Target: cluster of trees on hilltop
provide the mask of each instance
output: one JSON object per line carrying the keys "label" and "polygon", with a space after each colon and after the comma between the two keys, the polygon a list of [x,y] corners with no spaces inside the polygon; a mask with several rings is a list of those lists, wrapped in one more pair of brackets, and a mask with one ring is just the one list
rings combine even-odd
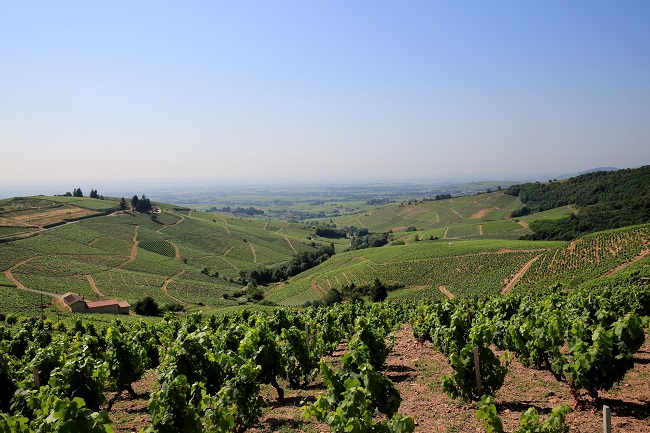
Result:
{"label": "cluster of trees on hilltop", "polygon": [[[62,196],[71,197],[77,197],[81,198],[85,196],[84,195],[81,188],[76,188],[71,192],[67,192]],[[90,193],[90,198],[100,199],[104,200],[104,196],[100,196],[97,191],[98,190],[92,189]]]}
{"label": "cluster of trees on hilltop", "polygon": [[152,205],[149,199],[143,194],[140,199],[136,194],[131,200],[131,208],[136,211],[140,213],[144,213],[152,211]]}
{"label": "cluster of trees on hilltop", "polygon": [[525,205],[511,214],[512,218],[572,204],[581,207],[576,215],[557,220],[543,221],[535,221],[529,225],[535,233],[526,237],[530,239],[570,240],[591,232],[650,222],[650,165],[634,169],[628,169],[608,172],[602,171],[585,174],[563,181],[551,181],[547,183],[536,182],[512,186],[506,189],[506,193],[520,198]]}
{"label": "cluster of trees on hilltop", "polygon": [[267,285],[274,282],[284,281],[289,278],[316,266],[335,254],[334,244],[321,247],[315,251],[308,252],[304,252],[297,254],[288,262],[274,266],[259,267],[242,276],[247,280],[242,283],[251,282],[257,285]]}

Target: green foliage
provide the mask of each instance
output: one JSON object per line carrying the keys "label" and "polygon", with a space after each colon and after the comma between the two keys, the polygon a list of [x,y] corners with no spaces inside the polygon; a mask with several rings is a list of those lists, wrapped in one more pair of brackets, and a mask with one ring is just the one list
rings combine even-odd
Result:
{"label": "green foliage", "polygon": [[147,296],[141,300],[136,302],[133,307],[133,311],[137,314],[145,316],[158,316],[162,313],[157,303],[151,296]]}
{"label": "green foliage", "polygon": [[283,354],[282,359],[286,362],[284,370],[291,387],[299,387],[302,379],[306,385],[311,379],[318,366],[318,356],[314,351],[310,351],[307,345],[305,332],[300,330],[295,325],[290,327],[283,327],[281,330],[281,345]]}
{"label": "green foliage", "polygon": [[[458,354],[452,353],[450,357],[450,363],[454,371],[450,376],[442,376],[442,390],[453,398],[460,398],[466,401],[478,401],[483,395],[494,396],[503,384],[508,370],[509,361],[506,354],[499,360],[489,347],[494,335],[494,325],[481,323],[472,327],[468,344],[464,346]],[[478,347],[480,377],[481,375],[482,394],[479,395],[476,380],[476,372],[474,356],[474,347]]]}
{"label": "green foliage", "polygon": [[628,314],[608,327],[598,324],[593,325],[589,328],[574,325],[571,332],[572,338],[570,343],[567,363],[564,367],[564,371],[571,386],[587,390],[592,396],[596,396],[599,390],[608,390],[616,383],[623,379],[627,371],[634,366],[633,356],[643,343],[645,338],[644,331],[638,318],[632,314]]}
{"label": "green foliage", "polygon": [[96,411],[105,400],[104,396],[105,382],[108,375],[108,365],[101,357],[96,347],[97,341],[94,337],[87,335],[81,339],[73,341],[71,350],[62,366],[53,370],[48,383],[52,390],[53,394],[61,398],[74,398],[79,397],[83,399],[88,408]]}
{"label": "green foliage", "polygon": [[29,416],[20,413],[14,416],[0,414],[0,432],[25,433],[31,432],[48,433],[112,433],[111,421],[106,411],[94,411],[86,407],[84,400],[78,397],[70,398],[58,396],[55,391],[46,386],[39,390],[25,391],[23,394],[27,404]]}
{"label": "green foliage", "polygon": [[647,204],[650,196],[650,165],[638,168],[607,172],[603,171],[581,175],[562,182],[552,182],[545,184],[537,182],[514,186],[505,190],[509,194],[519,196],[525,207],[513,216],[536,212],[572,204],[582,207],[578,213],[569,217],[557,220],[543,220],[532,222],[530,226],[534,233],[529,239],[545,239],[570,240],[591,232],[650,222],[650,209]]}
{"label": "green foliage", "polygon": [[394,336],[392,336],[388,345],[385,341],[387,335],[387,331],[375,316],[372,321],[364,316],[360,316],[355,320],[354,334],[348,344],[351,351],[367,351],[368,362],[377,370],[383,369],[383,366],[387,357],[394,345]]}
{"label": "green foliage", "polygon": [[[567,433],[570,427],[565,424],[566,416],[571,410],[569,405],[563,404],[554,408],[544,422],[540,423],[538,411],[531,407],[522,414],[519,426],[513,433]],[[478,409],[475,414],[476,419],[480,420],[487,433],[504,433],[503,425],[501,420],[497,413],[492,397],[487,396],[483,396],[478,404]]]}
{"label": "green foliage", "polygon": [[110,378],[119,391],[117,395],[121,394],[122,390],[128,390],[132,396],[136,396],[130,384],[139,380],[144,373],[147,360],[145,351],[143,347],[135,336],[128,336],[126,329],[122,326],[120,322],[116,322],[115,326],[107,328],[106,333],[106,341],[107,345],[106,356],[106,360],[108,364]]}
{"label": "green foliage", "polygon": [[[368,363],[359,363],[353,354],[346,354],[343,358],[343,364],[340,370],[335,373],[327,364],[321,363],[321,369],[323,376],[323,380],[328,389],[327,393],[318,397],[317,401],[312,405],[303,407],[303,413],[306,418],[313,416],[319,421],[326,421],[333,432],[413,432],[414,424],[410,418],[396,415],[401,401],[399,394],[390,380],[379,373]],[[377,411],[386,415],[386,421],[377,423],[373,421],[373,416]]]}

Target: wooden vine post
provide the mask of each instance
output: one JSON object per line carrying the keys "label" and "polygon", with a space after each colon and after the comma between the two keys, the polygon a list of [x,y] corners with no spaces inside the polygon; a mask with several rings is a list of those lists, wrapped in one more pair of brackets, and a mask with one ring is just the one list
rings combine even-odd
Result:
{"label": "wooden vine post", "polygon": [[479,355],[478,348],[476,345],[473,350],[474,356],[474,360],[476,376],[476,380],[479,399],[482,395],[482,390],[481,377],[479,359]]}
{"label": "wooden vine post", "polygon": [[609,406],[604,405],[603,408],[603,433],[611,433],[611,410]]}

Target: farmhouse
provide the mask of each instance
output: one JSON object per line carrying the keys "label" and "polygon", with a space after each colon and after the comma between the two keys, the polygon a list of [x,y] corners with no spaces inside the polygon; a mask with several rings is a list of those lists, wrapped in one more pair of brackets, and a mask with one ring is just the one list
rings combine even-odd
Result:
{"label": "farmhouse", "polygon": [[120,302],[114,299],[95,301],[85,301],[80,295],[70,292],[63,295],[63,300],[66,307],[69,311],[76,313],[95,313],[118,314],[129,314],[130,308],[130,304],[124,301]]}

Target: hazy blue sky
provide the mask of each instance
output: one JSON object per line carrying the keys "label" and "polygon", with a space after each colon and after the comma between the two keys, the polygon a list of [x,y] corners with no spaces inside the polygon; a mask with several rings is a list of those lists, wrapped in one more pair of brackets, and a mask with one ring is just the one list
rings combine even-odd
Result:
{"label": "hazy blue sky", "polygon": [[289,178],[372,179],[476,177],[504,178],[525,173],[567,173],[600,166],[633,167],[650,164],[650,1],[306,1],[104,1],[1,2],[0,13],[0,182],[6,186],[30,181],[107,180],[119,178]]}

